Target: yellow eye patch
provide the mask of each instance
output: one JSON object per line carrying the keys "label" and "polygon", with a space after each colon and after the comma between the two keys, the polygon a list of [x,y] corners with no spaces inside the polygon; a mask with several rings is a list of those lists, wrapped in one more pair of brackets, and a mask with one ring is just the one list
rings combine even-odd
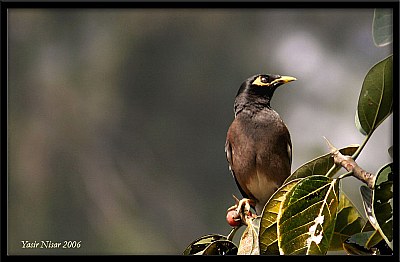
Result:
{"label": "yellow eye patch", "polygon": [[281,76],[278,78],[273,80],[272,82],[268,83],[262,82],[262,78],[265,76],[258,76],[252,83],[252,85],[264,86],[268,86],[276,84],[284,84],[293,81],[297,80],[296,78],[289,76]]}
{"label": "yellow eye patch", "polygon": [[264,86],[268,86],[272,83],[265,83],[260,80],[264,77],[262,76],[260,76],[256,78],[252,83],[252,85]]}

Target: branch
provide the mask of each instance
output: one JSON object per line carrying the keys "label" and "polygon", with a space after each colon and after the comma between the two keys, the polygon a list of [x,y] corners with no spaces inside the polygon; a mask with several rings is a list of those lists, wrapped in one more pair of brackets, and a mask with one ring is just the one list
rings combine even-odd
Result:
{"label": "branch", "polygon": [[347,170],[348,172],[352,172],[352,175],[356,178],[368,185],[369,188],[372,189],[374,188],[374,182],[375,176],[372,174],[362,169],[355,161],[351,156],[344,155],[340,153],[340,152],[337,148],[332,145],[326,137],[323,137],[326,141],[332,155],[335,164],[341,166]]}

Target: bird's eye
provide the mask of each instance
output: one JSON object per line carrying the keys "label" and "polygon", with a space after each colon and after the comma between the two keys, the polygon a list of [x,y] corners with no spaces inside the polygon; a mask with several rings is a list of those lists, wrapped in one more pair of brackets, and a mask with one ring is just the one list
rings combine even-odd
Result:
{"label": "bird's eye", "polygon": [[261,76],[261,79],[260,79],[262,83],[268,83],[269,80],[267,76]]}

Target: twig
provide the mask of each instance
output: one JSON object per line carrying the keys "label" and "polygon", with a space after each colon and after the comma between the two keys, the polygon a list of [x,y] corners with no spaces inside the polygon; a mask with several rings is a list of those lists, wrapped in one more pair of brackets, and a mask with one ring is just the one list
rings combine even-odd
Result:
{"label": "twig", "polygon": [[341,166],[347,170],[348,172],[352,172],[352,175],[358,179],[366,184],[367,184],[370,189],[373,189],[375,176],[372,174],[362,169],[355,161],[352,157],[347,155],[343,155],[336,147],[331,144],[329,140],[325,137],[324,138],[326,141],[332,155],[335,164]]}
{"label": "twig", "polygon": [[230,233],[228,234],[227,239],[230,241],[232,241],[234,236],[239,228],[241,227],[241,225],[239,226],[233,227]]}

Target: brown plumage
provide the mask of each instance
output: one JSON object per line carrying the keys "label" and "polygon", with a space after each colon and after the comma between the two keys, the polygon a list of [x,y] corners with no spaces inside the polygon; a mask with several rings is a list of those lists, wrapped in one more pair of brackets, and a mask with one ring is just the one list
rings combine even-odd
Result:
{"label": "brown plumage", "polygon": [[293,77],[274,75],[256,75],[247,79],[241,86],[236,96],[234,106],[235,118],[229,128],[227,134],[225,146],[225,150],[230,169],[238,187],[244,197],[254,200],[256,213],[260,216],[265,204],[274,192],[281,186],[285,179],[289,176],[291,171],[292,147],[289,131],[277,112],[272,109],[270,105],[270,101],[277,87],[288,82],[297,80]]}

